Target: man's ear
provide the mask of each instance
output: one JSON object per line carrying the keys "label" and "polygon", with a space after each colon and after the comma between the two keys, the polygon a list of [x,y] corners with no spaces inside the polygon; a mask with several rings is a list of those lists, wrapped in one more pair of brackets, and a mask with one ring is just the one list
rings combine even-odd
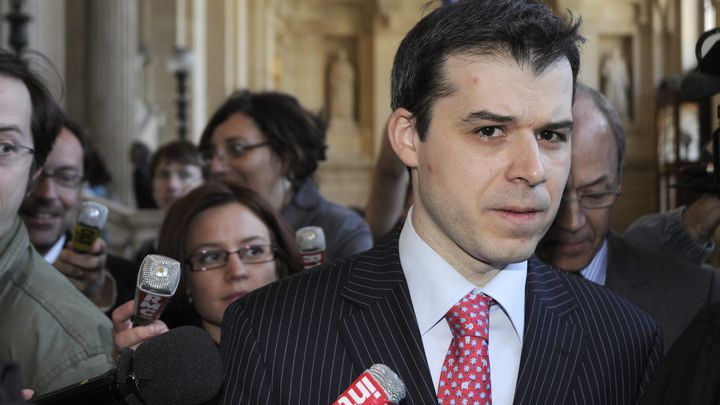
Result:
{"label": "man's ear", "polygon": [[415,121],[411,112],[403,108],[398,108],[392,114],[388,122],[388,135],[390,143],[397,156],[407,167],[414,168],[418,167],[418,152],[417,147],[420,141],[415,126]]}

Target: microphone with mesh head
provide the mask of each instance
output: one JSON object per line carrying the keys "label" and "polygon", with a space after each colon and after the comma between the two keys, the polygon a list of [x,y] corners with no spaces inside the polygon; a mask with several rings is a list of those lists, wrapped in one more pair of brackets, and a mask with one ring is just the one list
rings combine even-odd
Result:
{"label": "microphone with mesh head", "polygon": [[398,375],[387,366],[383,364],[374,364],[354,381],[348,388],[332,405],[395,405],[405,398],[406,394],[406,389],[405,385]]}
{"label": "microphone with mesh head", "polygon": [[173,259],[159,255],[148,255],[143,260],[138,275],[135,298],[135,310],[133,320],[133,326],[147,325],[158,318],[175,292],[179,282],[181,271],[179,262]]}
{"label": "microphone with mesh head", "polygon": [[223,379],[223,367],[219,350],[208,334],[202,329],[192,326],[183,326],[171,330],[147,341],[139,346],[134,352],[128,348],[124,349],[118,362],[118,367],[100,376],[89,379],[33,399],[32,402],[38,405],[113,404],[119,403],[157,405],[171,404],[176,405],[185,405],[205,403],[214,397],[220,390]]}
{"label": "microphone with mesh head", "polygon": [[106,222],[108,214],[108,208],[102,204],[92,201],[84,201],[81,205],[78,213],[77,222],[73,231],[71,242],[72,248],[76,251],[83,253],[89,252],[95,240],[99,237]]}
{"label": "microphone with mesh head", "polygon": [[297,230],[296,235],[296,240],[304,270],[322,264],[325,259],[326,244],[325,236],[322,228],[317,226],[306,226]]}

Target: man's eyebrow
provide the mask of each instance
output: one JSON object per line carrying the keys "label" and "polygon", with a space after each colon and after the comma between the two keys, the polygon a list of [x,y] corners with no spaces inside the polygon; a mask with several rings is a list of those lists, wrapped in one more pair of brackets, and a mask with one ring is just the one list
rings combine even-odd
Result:
{"label": "man's eyebrow", "polygon": [[22,134],[22,132],[18,126],[13,124],[5,124],[7,125],[0,124],[0,133],[5,132],[15,132],[19,134]]}
{"label": "man's eyebrow", "polygon": [[476,121],[491,121],[499,123],[508,123],[516,121],[516,117],[512,116],[502,115],[488,111],[484,110],[473,112],[462,118],[462,122],[467,123],[473,123]]}
{"label": "man's eyebrow", "polygon": [[574,126],[574,122],[571,120],[563,120],[565,121],[553,122],[548,124],[543,127],[544,130],[550,130],[567,129],[572,130]]}
{"label": "man's eyebrow", "polygon": [[607,175],[604,174],[599,177],[587,183],[580,186],[576,187],[577,190],[582,190],[608,182],[609,178]]}

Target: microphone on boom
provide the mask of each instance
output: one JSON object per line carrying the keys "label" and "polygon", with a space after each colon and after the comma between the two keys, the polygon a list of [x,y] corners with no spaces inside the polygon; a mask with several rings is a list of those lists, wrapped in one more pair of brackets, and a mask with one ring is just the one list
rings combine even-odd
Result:
{"label": "microphone on boom", "polygon": [[155,337],[142,344],[134,351],[129,348],[123,350],[118,361],[118,367],[104,374],[52,392],[30,400],[38,405],[113,404],[119,403],[157,405],[165,404],[184,405],[204,403],[214,397],[220,390],[223,379],[223,364],[218,348],[207,333],[198,327],[190,326],[182,326]]}

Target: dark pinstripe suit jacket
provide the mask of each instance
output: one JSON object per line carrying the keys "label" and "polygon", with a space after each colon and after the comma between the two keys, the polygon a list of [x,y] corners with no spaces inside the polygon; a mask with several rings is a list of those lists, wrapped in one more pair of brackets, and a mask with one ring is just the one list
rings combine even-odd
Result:
{"label": "dark pinstripe suit jacket", "polygon": [[637,246],[612,231],[608,235],[608,262],[605,286],[628,300],[649,314],[660,324],[663,331],[665,348],[669,348],[687,326],[700,309],[709,304],[720,300],[720,271],[710,267],[700,267],[688,261]]}
{"label": "dark pinstripe suit jacket", "polygon": [[[225,363],[226,380],[222,404],[331,404],[354,380],[360,373],[375,363],[384,363],[396,372],[409,388],[405,404],[437,404],[435,390],[428,368],[406,281],[400,265],[397,232],[371,250],[283,280],[256,291],[231,305],[225,314],[221,347]],[[662,335],[651,318],[608,290],[576,276],[559,272],[533,258],[529,263],[526,289],[526,325],[514,404],[633,404],[654,371],[662,351]]]}

